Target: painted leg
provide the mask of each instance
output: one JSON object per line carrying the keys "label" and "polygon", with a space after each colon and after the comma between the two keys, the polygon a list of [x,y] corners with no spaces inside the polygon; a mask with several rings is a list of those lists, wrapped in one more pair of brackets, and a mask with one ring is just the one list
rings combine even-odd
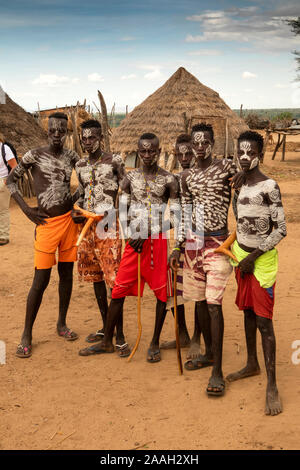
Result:
{"label": "painted leg", "polygon": [[213,354],[213,368],[211,377],[210,377],[208,386],[206,391],[208,395],[219,396],[223,396],[225,389],[225,383],[223,378],[222,365],[222,352],[223,346],[224,324],[223,314],[221,305],[212,304],[208,304],[208,309],[211,321],[212,352]]}
{"label": "painted leg", "polygon": [[[178,321],[179,335],[181,349],[189,346],[190,344],[190,339],[189,334],[187,328],[185,317],[185,309],[184,304],[181,304],[177,306],[177,315]],[[176,340],[172,340],[174,341],[163,342],[160,346],[161,349],[176,349]],[[174,317],[174,308],[171,309],[173,315]]]}
{"label": "painted leg", "polygon": [[49,283],[51,272],[51,268],[47,269],[37,269],[36,268],[32,285],[28,295],[27,301],[25,321],[24,330],[22,335],[21,342],[17,349],[17,357],[29,357],[31,354],[32,332],[33,326],[39,309],[42,301],[43,295]]}
{"label": "painted leg", "polygon": [[257,327],[256,316],[253,310],[244,310],[244,326],[246,339],[247,353],[247,362],[246,366],[242,369],[234,373],[228,375],[225,379],[230,382],[251,376],[260,374],[260,369],[257,357],[257,353],[256,338]]}
{"label": "painted leg", "polygon": [[147,357],[147,361],[151,363],[158,362],[161,360],[161,357],[159,345],[159,341],[162,328],[165,320],[166,314],[166,303],[161,301],[157,298],[156,311],[156,317],[153,337],[149,347]]}
{"label": "painted leg", "polygon": [[84,356],[89,356],[95,354],[110,353],[114,352],[114,347],[112,342],[114,330],[122,313],[123,306],[125,297],[117,299],[112,299],[109,306],[108,311],[105,328],[103,341],[99,342],[88,348],[85,348],[79,351],[79,355]]}
{"label": "painted leg", "polygon": [[73,270],[74,262],[58,262],[59,284],[59,315],[57,323],[57,329],[58,335],[69,341],[72,341],[78,339],[78,335],[66,326],[66,318],[72,292],[73,280]]}
{"label": "painted leg", "polygon": [[262,338],[262,344],[268,381],[267,385],[266,394],[266,401],[265,414],[270,415],[276,415],[282,412],[282,405],[280,397],[278,391],[276,383],[276,343],[273,326],[272,320],[257,316],[257,326],[261,334]]}
{"label": "painted leg", "polygon": [[87,343],[93,343],[99,341],[103,338],[108,308],[107,295],[107,291],[105,281],[102,281],[93,283],[94,291],[102,319],[103,325],[102,329],[101,327],[94,333],[89,334],[86,338]]}

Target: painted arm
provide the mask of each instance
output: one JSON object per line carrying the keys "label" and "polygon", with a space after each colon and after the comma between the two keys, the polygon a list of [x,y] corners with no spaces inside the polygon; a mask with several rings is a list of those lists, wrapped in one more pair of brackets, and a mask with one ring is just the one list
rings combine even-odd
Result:
{"label": "painted arm", "polygon": [[[241,270],[242,277],[244,273],[252,273],[254,270],[254,263],[256,259],[264,253],[268,251],[273,249],[287,234],[286,230],[286,226],[284,212],[281,200],[281,196],[279,187],[276,182],[266,196],[269,203],[270,213],[271,218],[273,225],[273,229],[269,236],[261,242],[259,246],[238,264]],[[259,218],[258,221],[259,224]]]}
{"label": "painted arm", "polygon": [[181,217],[180,218],[177,239],[175,242],[175,245],[170,257],[170,265],[173,270],[177,270],[178,268],[181,249],[182,244],[185,242],[186,236],[186,229],[191,223],[191,213],[193,202],[192,196],[188,188],[187,183],[187,179],[188,173],[182,175],[179,186],[180,194]]}
{"label": "painted arm", "polygon": [[38,207],[33,208],[28,206],[24,200],[22,195],[18,188],[18,181],[24,174],[26,170],[32,167],[35,163],[36,159],[35,155],[31,150],[25,154],[20,162],[10,173],[7,179],[6,183],[9,190],[12,196],[26,216],[34,223],[37,225],[42,225],[46,224],[45,217],[40,216]]}

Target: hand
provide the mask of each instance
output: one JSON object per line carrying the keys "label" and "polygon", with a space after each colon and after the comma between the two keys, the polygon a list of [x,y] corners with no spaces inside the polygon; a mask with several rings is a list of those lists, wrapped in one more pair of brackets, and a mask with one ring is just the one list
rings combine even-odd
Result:
{"label": "hand", "polygon": [[46,214],[45,216],[40,215],[40,211],[38,207],[34,207],[34,208],[28,206],[28,208],[26,208],[24,212],[25,214],[34,224],[39,225],[44,225],[47,223],[46,218],[47,218]]}
{"label": "hand", "polygon": [[241,276],[243,279],[245,274],[252,274],[254,270],[254,265],[255,259],[252,254],[251,252],[250,254],[239,263],[238,267],[240,268]]}
{"label": "hand", "polygon": [[179,261],[181,252],[178,250],[173,250],[170,256],[169,261],[170,266],[173,271],[177,271],[179,267]]}
{"label": "hand", "polygon": [[238,189],[244,184],[245,180],[245,173],[244,171],[240,171],[231,178],[230,179],[230,184],[234,189]]}
{"label": "hand", "polygon": [[72,209],[71,214],[71,216],[75,224],[80,224],[85,223],[86,219],[82,214],[80,211]]}
{"label": "hand", "polygon": [[145,241],[145,239],[137,238],[139,239],[129,239],[129,244],[137,253],[141,253],[143,248],[143,245]]}

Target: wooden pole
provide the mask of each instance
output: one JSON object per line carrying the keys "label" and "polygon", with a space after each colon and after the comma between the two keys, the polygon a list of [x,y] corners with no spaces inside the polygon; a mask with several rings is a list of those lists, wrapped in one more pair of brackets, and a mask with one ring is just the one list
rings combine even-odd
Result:
{"label": "wooden pole", "polygon": [[243,104],[241,104],[240,109],[240,118],[243,118],[243,110],[242,107],[243,109]]}
{"label": "wooden pole", "polygon": [[138,253],[138,337],[135,345],[130,355],[127,360],[129,362],[134,355],[138,347],[141,337],[142,332],[141,313],[141,253]]}
{"label": "wooden pole", "polygon": [[183,373],[183,370],[181,354],[180,346],[179,329],[178,325],[177,304],[177,271],[174,271],[174,313],[175,331],[176,343],[177,357],[180,375],[184,374]]}
{"label": "wooden pole", "polygon": [[263,147],[262,154],[262,158],[261,162],[263,163],[266,150],[268,144],[269,138],[271,131],[272,130],[267,129],[265,133],[265,135]]}
{"label": "wooden pole", "polygon": [[282,152],[282,156],[281,161],[284,161],[285,160],[285,156],[286,140],[286,134],[284,134],[283,137],[283,143]]}
{"label": "wooden pole", "polygon": [[274,160],[277,152],[281,145],[283,141],[283,138],[280,142],[280,133],[278,133],[278,140],[272,156],[272,160]]}
{"label": "wooden pole", "polygon": [[110,151],[109,130],[107,112],[107,110],[104,98],[100,91],[98,89],[98,96],[100,104],[102,117],[102,129],[104,145],[104,151],[106,152],[110,152]]}
{"label": "wooden pole", "polygon": [[71,107],[69,113],[72,124],[73,132],[73,138],[74,148],[80,157],[82,157],[82,151],[79,139],[77,128],[77,122],[74,109],[72,108]]}
{"label": "wooden pole", "polygon": [[225,159],[229,158],[228,157],[228,143],[229,145],[228,138],[228,118],[226,118],[225,123]]}

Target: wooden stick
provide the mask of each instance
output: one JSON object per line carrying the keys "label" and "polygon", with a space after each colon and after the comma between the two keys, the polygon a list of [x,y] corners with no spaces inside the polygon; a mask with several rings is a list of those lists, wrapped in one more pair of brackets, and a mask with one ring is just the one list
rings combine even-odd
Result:
{"label": "wooden stick", "polygon": [[141,313],[141,253],[138,253],[138,335],[136,343],[130,355],[127,360],[128,362],[131,360],[135,353],[138,347],[141,337],[142,332]]}
{"label": "wooden stick", "polygon": [[179,329],[178,325],[177,304],[177,271],[174,271],[174,313],[175,331],[176,343],[177,357],[180,375],[184,374],[183,373],[183,370],[181,354],[180,346]]}
{"label": "wooden stick", "polygon": [[225,242],[213,251],[216,253],[221,253],[225,254],[230,257],[235,261],[238,262],[238,261],[234,254],[229,249],[232,243],[235,241],[236,237],[236,231],[235,231],[230,234],[230,236],[224,241]]}

